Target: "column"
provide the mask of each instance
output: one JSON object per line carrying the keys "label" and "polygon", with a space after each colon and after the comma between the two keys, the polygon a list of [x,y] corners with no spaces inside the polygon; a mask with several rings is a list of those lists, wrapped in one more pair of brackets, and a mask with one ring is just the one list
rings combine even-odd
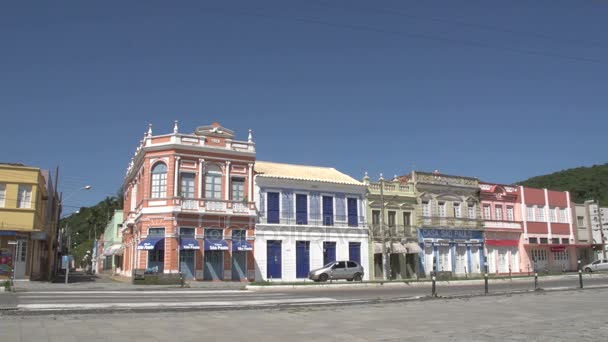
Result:
{"label": "column", "polygon": [[230,187],[230,166],[231,162],[230,161],[226,161],[225,172],[225,194],[224,199],[226,200],[230,200],[230,191],[229,193]]}
{"label": "column", "polygon": [[174,195],[172,196],[176,197],[178,196],[179,180],[179,179],[180,157],[179,156],[175,157],[174,174]]}
{"label": "column", "polygon": [[205,159],[199,159],[199,177],[197,187],[198,185],[198,199],[203,198],[203,192],[202,194],[203,189],[204,179],[203,167]]}
{"label": "column", "polygon": [[520,186],[519,188],[521,195],[521,208],[520,208],[523,225],[524,233],[524,239],[528,239],[527,226],[527,208],[525,200],[525,190],[523,186]]}
{"label": "column", "polygon": [[248,202],[254,202],[253,195],[253,163],[249,163],[248,166],[248,189],[247,196]]}
{"label": "column", "polygon": [[548,232],[548,243],[551,244],[552,234],[552,225],[550,212],[551,211],[546,209],[549,207],[548,192],[546,188],[542,190],[544,190],[545,202],[544,210],[545,214],[545,219],[547,220]]}

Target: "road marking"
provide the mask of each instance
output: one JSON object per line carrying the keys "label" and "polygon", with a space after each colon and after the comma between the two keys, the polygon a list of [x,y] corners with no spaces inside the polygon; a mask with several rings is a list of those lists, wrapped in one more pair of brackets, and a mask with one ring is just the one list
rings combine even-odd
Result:
{"label": "road marking", "polygon": [[[25,300],[34,299],[56,299],[60,298],[65,299],[77,299],[84,298],[99,299],[103,298],[116,299],[127,299],[131,296],[102,295],[88,295],[82,294],[80,295],[33,295],[23,296],[19,295],[18,297]],[[161,298],[166,299],[184,297],[242,297],[251,297],[256,294],[221,294],[223,295],[211,296],[206,295],[204,296],[197,296],[193,295],[181,296],[177,296],[173,295],[169,296],[149,295],[150,298]],[[282,296],[287,296],[287,294],[281,293],[269,293],[257,296],[271,297]],[[145,298],[148,296],[139,295],[137,296],[132,296],[131,298]]]}
{"label": "road marking", "polygon": [[219,301],[197,302],[170,302],[134,303],[95,303],[81,304],[77,303],[59,304],[20,304],[16,307],[21,310],[62,310],[107,309],[125,309],[152,308],[199,307],[215,307],[238,306],[275,305],[285,304],[326,303],[336,302],[338,300],[331,298],[321,298],[286,299],[282,300],[256,300],[234,301]]}
{"label": "road marking", "polygon": [[51,294],[55,295],[60,294],[66,295],[75,294],[118,294],[131,295],[154,294],[168,294],[172,295],[179,294],[223,294],[232,293],[249,294],[253,294],[253,292],[248,290],[190,290],[183,291],[177,290],[172,291],[170,290],[159,291],[157,290],[147,291],[148,290],[140,291],[134,290],[118,291],[112,290],[114,291],[49,291],[27,292],[19,292],[18,295],[25,295],[36,294],[40,295],[47,294]]}

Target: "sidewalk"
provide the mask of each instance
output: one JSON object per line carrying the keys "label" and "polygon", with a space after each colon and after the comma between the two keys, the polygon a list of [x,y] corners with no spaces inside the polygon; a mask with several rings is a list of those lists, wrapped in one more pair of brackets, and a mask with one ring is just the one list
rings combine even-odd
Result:
{"label": "sidewalk", "polygon": [[78,272],[74,272],[69,274],[69,283],[65,285],[63,275],[56,278],[54,282],[24,281],[16,281],[15,286],[16,292],[34,292],[57,291],[138,291],[153,290],[206,289],[228,289],[237,290],[244,289],[248,283],[234,282],[219,282],[193,281],[187,282],[184,288],[178,285],[132,285],[131,278],[114,276],[107,274],[88,275]]}

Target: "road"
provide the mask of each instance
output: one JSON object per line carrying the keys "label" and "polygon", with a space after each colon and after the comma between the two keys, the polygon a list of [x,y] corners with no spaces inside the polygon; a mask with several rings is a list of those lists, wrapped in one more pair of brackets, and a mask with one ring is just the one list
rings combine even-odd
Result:
{"label": "road", "polygon": [[217,311],[95,314],[70,314],[35,316],[7,316],[0,319],[1,342],[60,341],[65,342],[130,341],[199,341],[203,340],[258,341],[417,341],[598,341],[605,340],[608,335],[608,309],[604,302],[608,295],[608,289],[541,292],[490,297],[484,296],[460,299],[443,299],[348,306],[294,307],[278,309]]}
{"label": "road", "polygon": [[[177,288],[154,290],[113,290],[106,285],[106,290],[68,290],[60,286],[44,291],[17,292],[14,296],[15,307],[19,313],[47,312],[57,310],[81,312],[90,311],[142,310],[146,311],[171,310],[180,310],[235,309],[302,305],[311,306],[345,304],[368,302],[408,300],[431,296],[430,284],[420,283],[412,285],[398,284],[376,285],[372,287],[353,287],[351,283],[343,283],[349,287],[328,287],[306,286],[296,289],[281,288],[277,289],[264,289],[255,291],[232,289],[183,289]],[[483,280],[473,284],[465,282],[437,283],[437,294],[441,297],[448,297],[472,295],[483,295],[484,291]],[[489,294],[512,293],[534,290],[533,278],[493,281],[489,287]],[[568,275],[559,277],[539,277],[539,287],[547,290],[574,289],[578,287],[578,275]],[[584,275],[585,288],[608,286],[608,277]]]}

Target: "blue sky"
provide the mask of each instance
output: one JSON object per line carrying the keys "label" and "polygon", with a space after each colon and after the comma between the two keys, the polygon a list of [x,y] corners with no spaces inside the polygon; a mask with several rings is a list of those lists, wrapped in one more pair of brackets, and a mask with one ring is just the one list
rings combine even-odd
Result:
{"label": "blue sky", "polygon": [[[508,183],[567,168],[605,163],[608,120],[608,45],[604,36],[608,29],[608,1],[409,1],[259,1],[208,2],[126,1],[83,2],[73,1],[3,3],[0,13],[0,112],[2,116],[1,161],[18,162],[53,169],[60,165],[60,188],[68,197],[67,206],[89,205],[118,192],[126,167],[149,122],[155,133],[170,133],[173,120],[180,120],[180,131],[188,132],[217,120],[246,140],[248,128],[253,129],[260,160],[331,166],[360,179],[367,170],[371,176],[402,174],[414,169],[478,177],[484,180]],[[88,192],[76,190],[88,183],[94,187]]]}

